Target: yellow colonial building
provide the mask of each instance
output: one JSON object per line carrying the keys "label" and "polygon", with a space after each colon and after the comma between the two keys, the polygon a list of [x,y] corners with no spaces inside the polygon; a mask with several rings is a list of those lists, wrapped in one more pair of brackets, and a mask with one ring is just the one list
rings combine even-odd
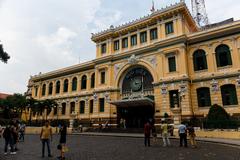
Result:
{"label": "yellow colonial building", "polygon": [[75,65],[65,68],[31,77],[28,85],[32,98],[41,100],[46,99],[54,99],[59,105],[59,109],[52,111],[48,117],[51,119],[78,119],[83,123],[92,123],[96,125],[107,122],[112,125],[117,125],[124,119],[127,127],[142,127],[144,122],[148,119],[155,119],[156,123],[160,123],[160,119],[167,114],[177,123],[181,119],[188,119],[194,116],[203,117],[207,115],[209,108],[212,104],[218,104],[222,106],[233,116],[239,115],[240,111],[240,38],[240,21],[236,21],[230,20],[207,26],[203,28],[198,27],[184,2],[180,2],[160,10],[155,11],[149,15],[125,24],[116,27],[112,26],[108,29],[99,33],[92,34],[92,39],[96,44],[96,59],[85,63]]}

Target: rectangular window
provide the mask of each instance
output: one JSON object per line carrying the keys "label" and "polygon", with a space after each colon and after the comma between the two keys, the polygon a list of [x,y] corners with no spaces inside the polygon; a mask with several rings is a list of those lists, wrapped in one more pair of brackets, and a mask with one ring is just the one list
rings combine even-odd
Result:
{"label": "rectangular window", "polygon": [[145,31],[143,32],[141,32],[140,35],[140,43],[144,43],[147,42],[147,32]]}
{"label": "rectangular window", "polygon": [[38,93],[38,87],[36,87],[35,90],[35,97],[37,97]]}
{"label": "rectangular window", "polygon": [[175,72],[176,70],[176,63],[175,56],[171,57],[169,57],[168,60],[169,68],[169,72]]}
{"label": "rectangular window", "polygon": [[171,108],[175,108],[176,107],[174,106],[179,107],[179,97],[178,90],[173,90],[169,91],[170,105]]}
{"label": "rectangular window", "polygon": [[80,114],[84,114],[85,110],[85,101],[80,101]]}
{"label": "rectangular window", "polygon": [[101,45],[101,53],[104,54],[106,53],[107,46],[105,42],[104,44]]}
{"label": "rectangular window", "polygon": [[165,24],[165,26],[166,34],[170,34],[174,32],[173,23],[174,22],[169,22]]}
{"label": "rectangular window", "polygon": [[114,41],[114,51],[118,51],[119,49],[119,40],[115,40],[117,41]]}
{"label": "rectangular window", "polygon": [[151,29],[150,32],[150,40],[154,40],[158,38],[158,32],[157,28],[153,28],[155,29]]}
{"label": "rectangular window", "polygon": [[122,41],[122,48],[127,48],[128,46],[128,38],[126,37],[127,38],[123,38]]}
{"label": "rectangular window", "polygon": [[101,84],[105,84],[105,71],[102,71],[101,74]]}
{"label": "rectangular window", "polygon": [[90,111],[89,109],[89,113],[93,113],[93,103],[94,105],[93,100],[90,100],[89,107]]}
{"label": "rectangular window", "polygon": [[133,46],[137,45],[137,35],[132,35],[131,38],[131,46]]}
{"label": "rectangular window", "polygon": [[65,115],[66,111],[66,103],[63,103],[62,106],[62,115]]}
{"label": "rectangular window", "polygon": [[103,98],[99,98],[99,110],[100,112],[104,112],[105,99]]}

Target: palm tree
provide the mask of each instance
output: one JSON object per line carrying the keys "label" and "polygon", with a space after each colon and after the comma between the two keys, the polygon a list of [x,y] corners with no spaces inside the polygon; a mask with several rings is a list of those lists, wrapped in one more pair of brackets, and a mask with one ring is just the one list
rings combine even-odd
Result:
{"label": "palm tree", "polygon": [[3,63],[7,63],[8,59],[10,59],[10,57],[7,52],[4,51],[2,44],[0,44],[0,61],[5,62]]}

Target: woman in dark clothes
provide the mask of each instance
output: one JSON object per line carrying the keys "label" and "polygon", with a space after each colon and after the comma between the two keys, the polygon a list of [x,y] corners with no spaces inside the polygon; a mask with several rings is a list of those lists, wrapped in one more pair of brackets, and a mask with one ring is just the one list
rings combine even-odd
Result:
{"label": "woman in dark clothes", "polygon": [[61,156],[59,158],[63,160],[64,158],[65,160],[64,154],[66,146],[64,145],[66,145],[66,141],[67,129],[66,124],[63,124],[60,130],[60,140],[61,150],[60,148],[61,152]]}

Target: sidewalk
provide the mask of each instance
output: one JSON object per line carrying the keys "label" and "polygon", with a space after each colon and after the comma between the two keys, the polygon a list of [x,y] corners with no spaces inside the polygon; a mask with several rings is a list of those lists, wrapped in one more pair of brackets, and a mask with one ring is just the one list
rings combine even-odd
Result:
{"label": "sidewalk", "polygon": [[[143,138],[144,136],[143,134],[131,133],[111,133],[95,132],[84,132],[80,133],[74,133],[78,135],[95,136],[103,136],[120,137],[124,137],[139,138]],[[197,141],[208,142],[221,144],[232,145],[240,147],[240,140],[236,139],[231,139],[215,138],[207,138],[197,137],[196,139]],[[180,137],[176,136],[174,136],[169,138],[173,139],[177,139]],[[157,137],[160,138],[161,136],[159,133]]]}

